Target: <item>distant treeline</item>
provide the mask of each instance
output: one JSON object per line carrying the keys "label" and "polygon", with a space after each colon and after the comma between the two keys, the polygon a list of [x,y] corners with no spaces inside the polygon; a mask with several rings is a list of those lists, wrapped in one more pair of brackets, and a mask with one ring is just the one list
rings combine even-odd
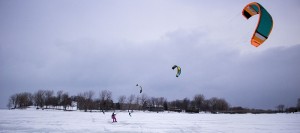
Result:
{"label": "distant treeline", "polygon": [[198,113],[201,111],[215,113],[266,113],[289,112],[295,112],[300,109],[300,97],[298,100],[297,107],[284,108],[284,105],[278,105],[275,110],[248,109],[241,107],[230,107],[230,105],[225,99],[221,98],[214,97],[209,99],[205,99],[205,96],[201,94],[196,94],[192,99],[186,98],[179,100],[167,101],[167,99],[163,97],[149,97],[144,93],[140,95],[136,95],[132,94],[128,96],[123,95],[119,96],[117,101],[114,102],[112,98],[112,92],[108,90],[101,91],[96,96],[94,91],[87,91],[79,94],[75,96],[70,96],[68,92],[60,91],[56,92],[56,93],[52,90],[39,90],[34,93],[24,92],[15,94],[9,97],[9,101],[7,107],[10,109],[23,109],[29,106],[35,106],[39,109],[62,109],[67,111],[71,107],[75,107],[79,110],[88,111],[100,111],[104,113],[108,110],[123,110],[134,111],[132,110],[155,111],[157,112],[162,111],[174,111],[179,112]]}

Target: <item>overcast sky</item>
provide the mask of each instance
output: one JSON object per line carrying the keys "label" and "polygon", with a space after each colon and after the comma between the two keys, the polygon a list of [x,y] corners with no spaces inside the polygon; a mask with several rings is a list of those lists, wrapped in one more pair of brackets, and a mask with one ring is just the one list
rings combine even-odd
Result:
{"label": "overcast sky", "polygon": [[[300,48],[299,25],[300,1],[287,0],[257,1],[266,8],[273,18],[274,26],[271,34],[266,42],[257,48],[249,44],[258,20],[258,15],[246,20],[242,15],[242,8],[252,0],[217,1],[179,0],[131,0],[127,1],[103,0],[88,1],[72,0],[53,0],[49,1],[31,0],[0,0],[0,108],[5,108],[10,95],[22,92],[34,92],[41,89],[54,90],[54,91],[63,90],[68,92],[72,95],[91,90],[95,91],[97,98],[100,90],[111,90],[115,100],[121,95],[139,94],[137,83],[143,86],[143,92],[149,96],[164,97],[169,100],[182,99],[186,97],[191,98],[196,94],[202,94],[208,99],[212,97],[224,98],[233,106],[240,106],[252,108],[274,109],[276,105],[296,106],[297,99],[300,98]],[[175,78],[176,72],[170,68],[175,64],[182,67],[182,72],[179,78]]]}

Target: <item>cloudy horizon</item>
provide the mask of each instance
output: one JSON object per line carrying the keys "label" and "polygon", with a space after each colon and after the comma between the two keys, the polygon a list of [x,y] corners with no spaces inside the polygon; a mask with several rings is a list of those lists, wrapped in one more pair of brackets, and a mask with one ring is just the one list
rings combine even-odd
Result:
{"label": "cloudy horizon", "polygon": [[[252,108],[273,109],[279,104],[283,104],[287,107],[296,106],[297,99],[300,98],[300,39],[297,34],[300,30],[298,23],[300,18],[296,17],[300,11],[300,2],[291,0],[287,2],[275,1],[259,1],[272,15],[274,22],[274,27],[268,40],[257,48],[250,45],[250,39],[256,25],[258,16],[247,20],[240,14],[243,7],[251,1],[208,2],[188,1],[129,1],[125,2],[119,1],[38,1],[32,0],[24,2],[11,0],[13,1],[0,1],[0,16],[2,16],[0,23],[0,79],[0,108],[5,108],[10,95],[21,92],[34,92],[41,89],[58,91],[63,90],[73,95],[90,90],[95,91],[97,97],[100,90],[112,90],[114,100],[123,95],[137,94],[136,83],[141,84],[144,88],[143,93],[155,97],[164,97],[169,100],[182,99],[186,97],[191,98],[196,94],[202,94],[208,99],[212,97],[224,98],[232,106],[240,106]],[[175,64],[181,66],[182,72],[179,78],[175,78],[176,72],[170,68]],[[281,7],[285,10],[276,10]]]}

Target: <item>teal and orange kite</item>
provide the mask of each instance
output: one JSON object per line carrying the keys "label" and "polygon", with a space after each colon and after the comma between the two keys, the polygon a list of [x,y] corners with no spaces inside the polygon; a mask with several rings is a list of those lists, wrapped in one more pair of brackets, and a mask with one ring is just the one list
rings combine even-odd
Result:
{"label": "teal and orange kite", "polygon": [[256,47],[260,46],[269,36],[272,30],[273,26],[273,21],[272,17],[268,12],[263,6],[256,2],[252,2],[252,3],[247,4],[244,8],[242,12],[243,16],[247,19],[257,14],[260,14],[259,19],[255,32],[254,32],[251,40],[251,44]]}

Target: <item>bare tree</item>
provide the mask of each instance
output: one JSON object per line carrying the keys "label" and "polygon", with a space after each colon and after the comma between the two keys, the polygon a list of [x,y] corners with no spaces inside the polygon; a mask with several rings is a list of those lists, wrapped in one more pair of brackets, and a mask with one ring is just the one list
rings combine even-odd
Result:
{"label": "bare tree", "polygon": [[202,109],[204,112],[205,110],[205,112],[210,110],[210,100],[204,100],[203,103],[202,107],[203,105]]}
{"label": "bare tree", "polygon": [[157,107],[159,104],[158,100],[159,102],[158,98],[152,97],[150,99],[151,101],[150,106],[152,106]]}
{"label": "bare tree", "polygon": [[145,110],[147,106],[147,102],[146,102],[148,98],[148,96],[147,95],[143,93],[141,97],[141,100],[140,100],[143,110]]}
{"label": "bare tree", "polygon": [[56,101],[55,105],[58,106],[62,106],[62,102],[63,100],[62,96],[64,92],[61,90],[57,92]]}
{"label": "bare tree", "polygon": [[19,93],[18,95],[19,99],[18,97],[19,101],[19,102],[18,105],[19,103],[19,108],[25,108],[31,105],[32,105],[32,94],[27,92],[22,92],[24,93]]}
{"label": "bare tree", "polygon": [[49,108],[47,107],[53,103],[51,103],[52,101],[51,102],[54,92],[49,90],[45,90],[45,104],[46,108]]}
{"label": "bare tree", "polygon": [[80,93],[78,94],[77,99],[77,104],[79,109],[81,110],[83,109],[86,113],[88,109],[89,110],[91,111],[93,108],[93,97],[95,93],[92,91],[86,91],[88,92]]}
{"label": "bare tree", "polygon": [[157,103],[158,105],[156,106],[163,106],[164,100],[165,102],[165,98],[164,97],[161,97],[157,98]]}
{"label": "bare tree", "polygon": [[84,97],[85,96],[88,107],[88,108],[90,111],[94,108],[92,106],[93,104],[93,97],[95,93],[93,92],[95,91],[90,91],[92,90],[89,91],[84,93]]}
{"label": "bare tree", "polygon": [[120,104],[120,109],[123,110],[124,109],[124,105],[126,98],[126,96],[125,95],[121,95],[118,99],[118,103]]}
{"label": "bare tree", "polygon": [[7,108],[12,108],[13,109],[17,108],[18,102],[18,94],[13,94],[15,95],[11,95],[9,99],[9,102],[7,106],[9,107]]}
{"label": "bare tree", "polygon": [[180,112],[184,109],[183,100],[177,100],[169,102],[169,110],[178,111]]}
{"label": "bare tree", "polygon": [[136,102],[134,102],[137,107],[136,108],[136,109],[140,109],[140,103],[141,97],[140,96],[136,96],[135,101]]}
{"label": "bare tree", "polygon": [[227,111],[229,109],[229,105],[226,100],[221,98],[222,99],[217,99],[217,104],[216,102],[217,110],[218,111]]}
{"label": "bare tree", "polygon": [[108,90],[104,90],[102,91],[101,91],[99,95],[100,95],[100,111],[101,109],[103,113],[108,109],[112,107],[113,106],[112,97],[112,92]]}
{"label": "bare tree", "polygon": [[286,107],[282,104],[281,104],[277,106],[278,112],[283,112],[284,111],[284,107]]}
{"label": "bare tree", "polygon": [[155,106],[152,104],[152,99],[151,98],[147,98],[145,104],[146,102],[145,106],[146,104],[145,108],[146,107],[145,109],[150,109],[151,106]]}
{"label": "bare tree", "polygon": [[34,95],[34,99],[36,106],[41,107],[39,108],[43,108],[45,104],[45,91],[43,90],[38,90]]}
{"label": "bare tree", "polygon": [[190,99],[186,98],[184,98],[182,102],[182,107],[180,107],[184,110],[188,110],[190,103]]}
{"label": "bare tree", "polygon": [[23,93],[18,93],[11,96],[10,96],[8,105],[6,106],[9,108],[14,108],[12,109],[19,108],[27,108],[29,106],[33,105],[33,97],[31,93],[25,92],[21,92]]}
{"label": "bare tree", "polygon": [[163,104],[164,110],[169,110],[168,105],[168,103],[166,99],[165,99]]}
{"label": "bare tree", "polygon": [[205,98],[204,95],[200,94],[196,94],[198,95],[195,95],[193,100],[194,100],[196,107],[197,108],[200,110],[204,108],[204,102]]}
{"label": "bare tree", "polygon": [[128,102],[128,113],[131,108],[133,102],[135,98],[135,96],[136,95],[132,94],[128,97],[127,104]]}
{"label": "bare tree", "polygon": [[14,104],[13,106],[14,101],[13,103],[14,98],[13,100],[12,97],[14,95],[10,96],[10,97],[7,104],[7,108],[9,109],[13,109],[13,108]]}
{"label": "bare tree", "polygon": [[83,93],[79,93],[76,98],[77,104],[77,109],[82,110],[84,110],[86,113],[88,108],[88,103],[87,105],[86,99]]}
{"label": "bare tree", "polygon": [[225,99],[221,99],[214,97],[208,100],[208,104],[210,111],[216,112],[221,111],[225,111],[229,109],[229,105]]}
{"label": "bare tree", "polygon": [[72,101],[71,98],[70,98],[68,93],[64,93],[62,96],[62,105],[64,110],[67,110],[67,106],[68,107],[72,105]]}
{"label": "bare tree", "polygon": [[209,101],[209,106],[211,111],[217,111],[217,106],[218,98],[214,97],[212,98],[210,98]]}

